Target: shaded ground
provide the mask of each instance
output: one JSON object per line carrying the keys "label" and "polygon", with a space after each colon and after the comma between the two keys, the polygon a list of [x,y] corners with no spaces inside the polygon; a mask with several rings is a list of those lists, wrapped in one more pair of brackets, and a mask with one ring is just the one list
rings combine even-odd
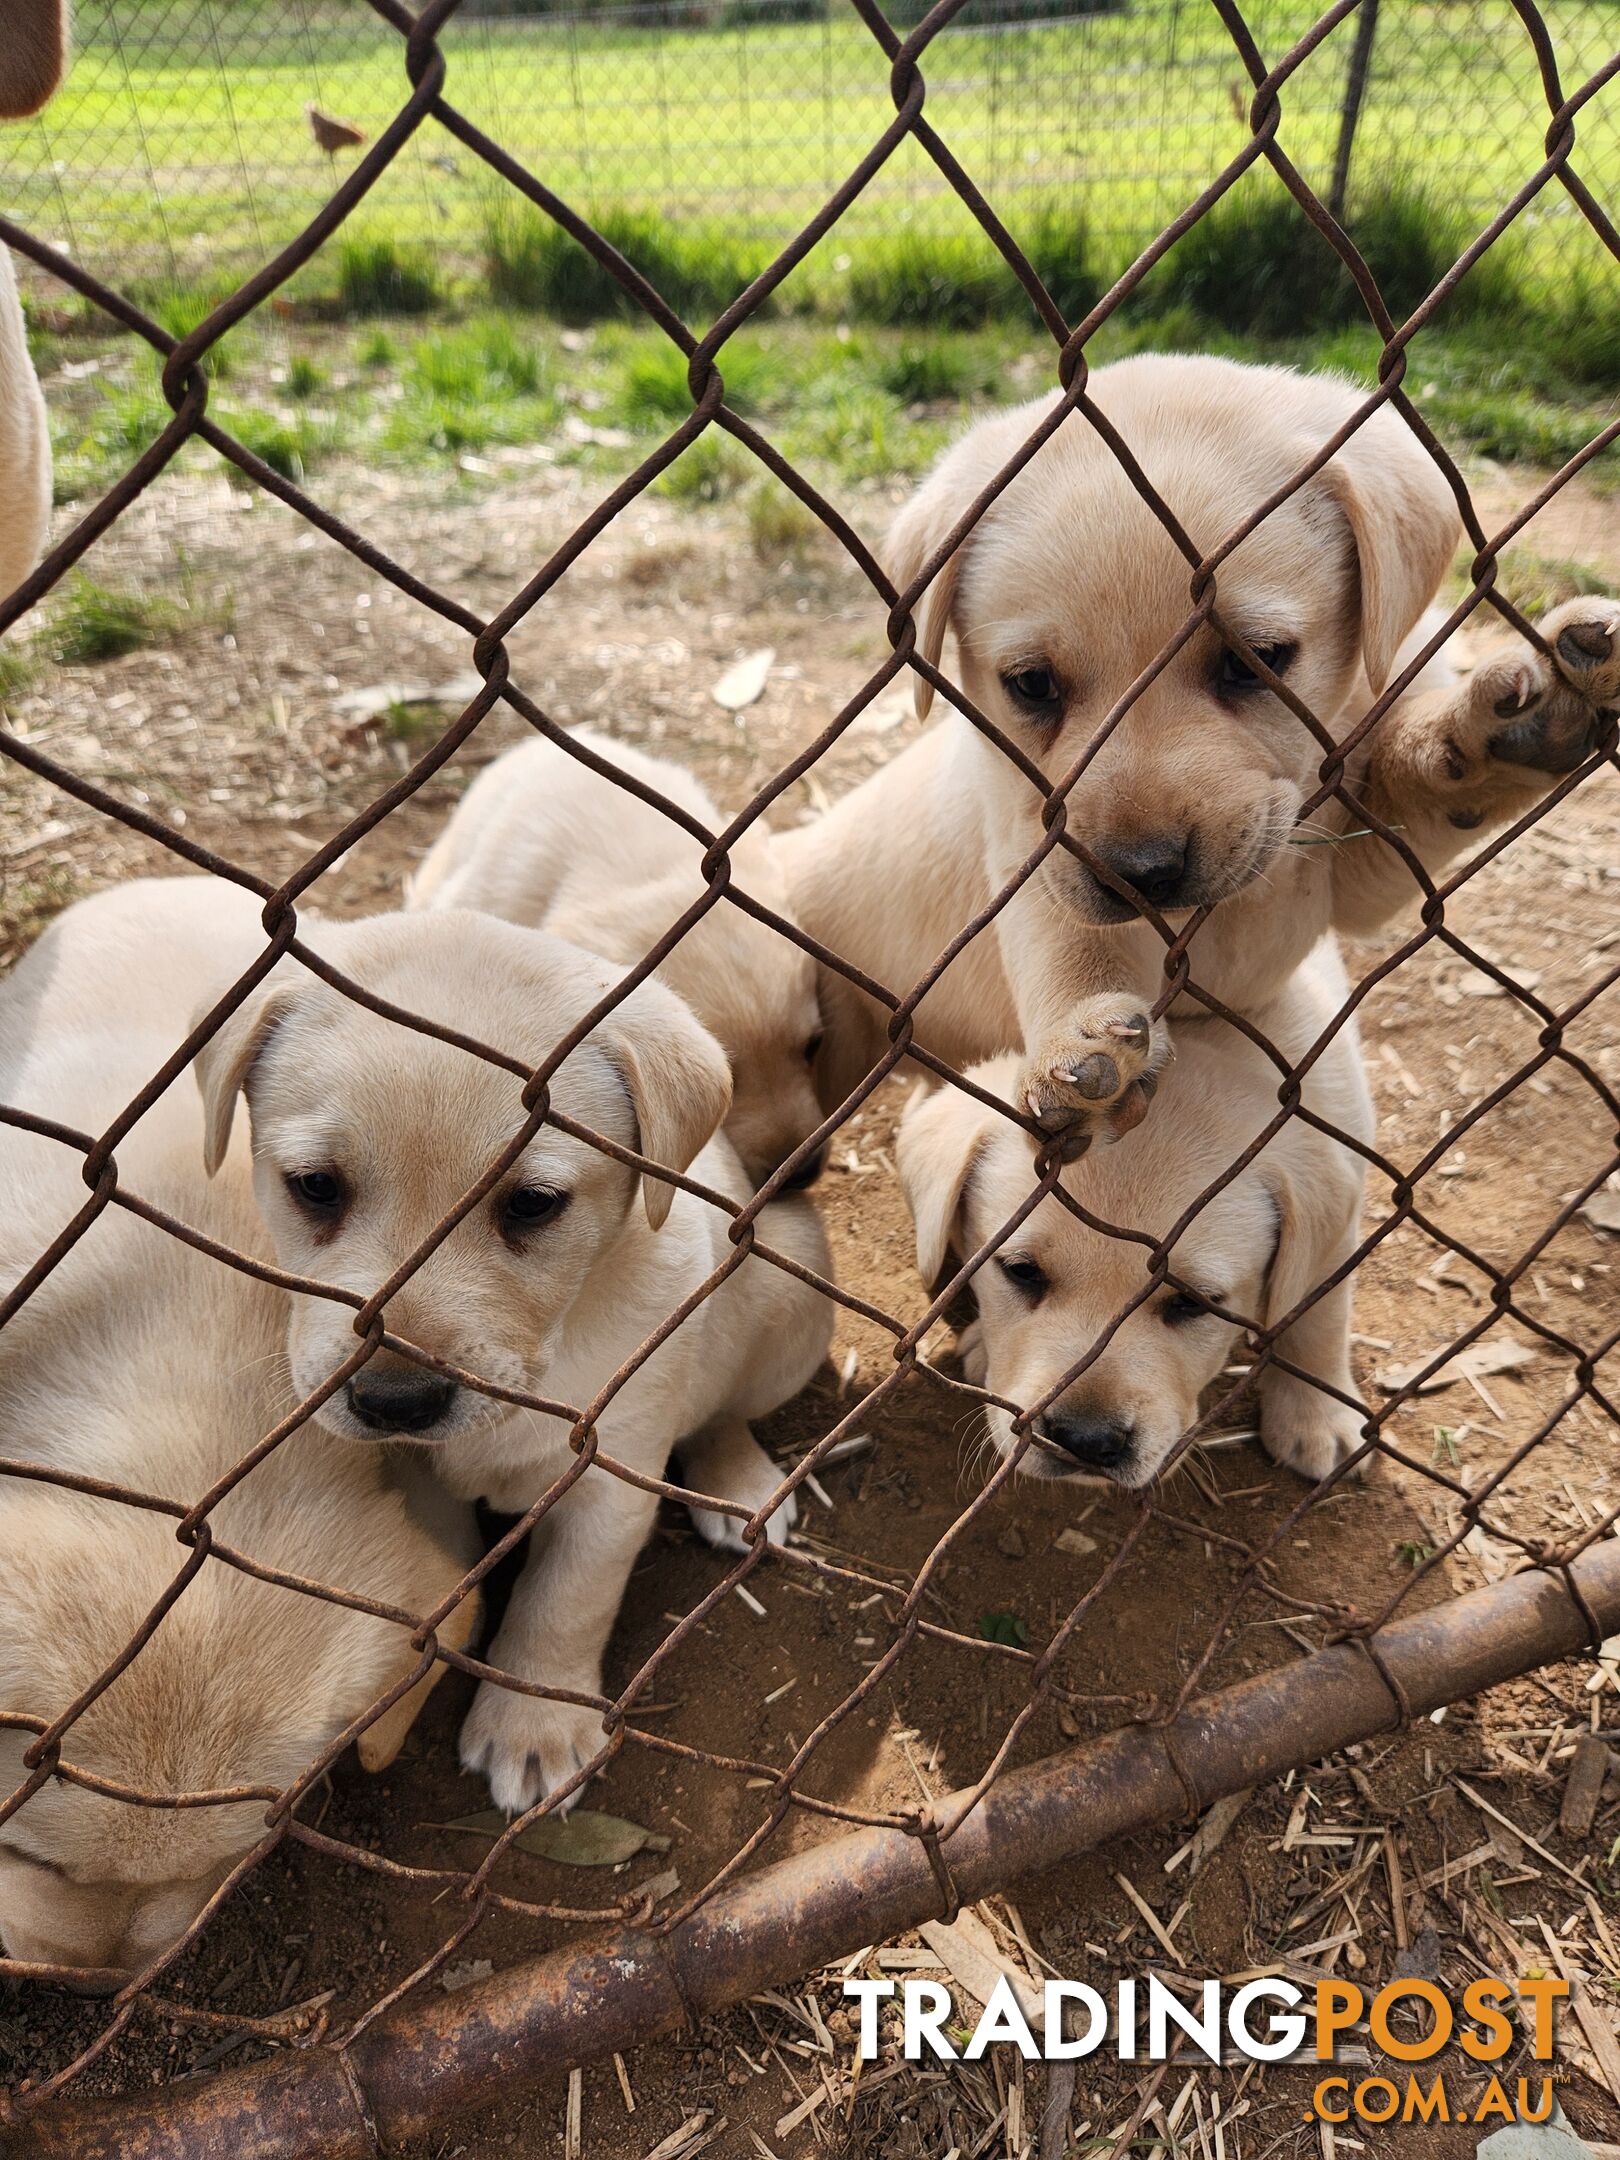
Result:
{"label": "shaded ground", "polygon": [[[1545,1920],[1611,2006],[1620,1974],[1609,1919],[1616,1796],[1581,1849],[1561,1840],[1553,1818],[1576,1732],[1619,1724],[1612,1689],[1586,1662],[1553,1671],[1255,1797],[1198,1878],[1164,1871],[1184,1831],[1125,1840],[986,1909],[1003,1956],[1095,1981],[1181,1961],[1194,1978],[1268,1966],[1379,1979],[1415,1956],[1451,1983],[1546,1961]],[[12,702],[15,725],[43,748],[268,878],[282,879],[431,739],[444,716],[413,707],[358,715],[339,700],[369,684],[439,685],[468,667],[467,641],[281,512],[209,479],[155,487],[99,551],[100,574],[160,583],[183,555],[197,623],[175,642],[96,667],[61,670]],[[511,638],[516,675],[555,715],[678,752],[735,804],[818,730],[884,650],[881,612],[830,553],[767,573],[727,517],[639,503]],[[889,1640],[897,1595],[974,1491],[961,1397],[918,1375],[806,1512],[810,1549],[849,1562],[858,1583],[766,1571],[752,1579],[763,1614],[729,1598],[665,1668],[658,1729],[697,1747],[778,1762],[849,1692]],[[848,2030],[834,1979],[748,2007],[581,2080],[584,2149],[595,2160],[639,2160],[690,2121],[693,2139],[666,2152],[920,2160],[1030,2149],[1043,2091],[1004,2060],[942,2079],[870,2070],[850,2097]],[[1464,1526],[1457,1493],[1507,1463],[1562,1398],[1568,1362],[1547,1354],[1519,1370],[1453,1386],[1403,1411],[1395,1435],[1436,1477],[1388,1474],[1332,1498],[1289,1535],[1207,1671],[1214,1687],[1317,1646],[1322,1624],[1294,1603],[1329,1599],[1373,1613],[1408,1587],[1419,1602],[1496,1577],[1515,1555],[1479,1531],[1441,1568],[1423,1561]],[[453,1917],[402,1886],[290,1852],[271,1860],[169,1983],[171,2013],[145,2018],[84,2076],[85,2091],[120,2091],[248,2056],[263,2043],[189,2020],[188,2005],[254,2017],[299,2004],[341,2028],[443,1941]],[[1162,1700],[1201,1654],[1237,1572],[1229,1540],[1262,1544],[1301,1493],[1250,1444],[1191,1463],[1074,1644],[1014,1754],[1027,1761]],[[807,1789],[865,1810],[900,1807],[975,1779],[1029,1694],[1025,1656],[925,1638],[818,1756]],[[1403,1165],[1535,1052],[1540,1022],[1470,965],[1433,943],[1371,997],[1362,1016],[1386,1152]],[[1620,791],[1606,773],[1465,889],[1446,919],[1557,1009],[1605,976],[1620,941],[1612,899]],[[369,537],[469,605],[491,614],[577,522],[584,480],[514,451],[454,487],[346,469],[334,498]],[[1596,1095],[1555,1062],[1479,1121],[1421,1188],[1423,1208],[1492,1266],[1510,1267],[1614,1146]],[[1025,1489],[978,1515],[940,1565],[930,1615],[971,1639],[987,1614],[1016,1614],[1036,1651],[1116,1552],[1136,1510],[1107,1491]],[[593,1798],[673,1841],[605,1878],[514,1855],[502,1883],[532,1900],[601,1906],[648,1881],[667,1899],[700,1887],[762,1819],[749,1779],[629,1749]],[[483,1803],[452,1751],[465,1696],[449,1681],[387,1778],[344,1767],[322,1802],[324,1829],[407,1862],[466,1866],[466,1835],[437,1827]],[[75,891],[165,865],[159,849],[10,770],[0,780],[10,950]],[[896,1089],[837,1142],[822,1190],[842,1282],[906,1318],[923,1308],[889,1153]],[[1403,1227],[1363,1269],[1357,1320],[1361,1380],[1440,1345],[1488,1308],[1489,1280]],[[1562,1537],[1620,1504],[1614,1435],[1583,1405],[1505,1482],[1489,1512],[1520,1535]],[[1302,2119],[1310,2073],[1170,2072],[1158,2098],[1191,2152],[1219,2099],[1231,2159],[1331,2151]],[[310,897],[337,913],[388,904],[472,765],[511,736],[497,719],[458,762],[366,839]],[[1522,1310],[1582,1343],[1616,1324],[1615,1241],[1578,1219],[1535,1256],[1516,1292]],[[668,1513],[631,1586],[608,1677],[630,1672],[715,1580],[713,1557]],[[0,2057],[9,2077],[47,2074],[99,2031],[106,2010],[41,1991],[0,1990]],[[846,1320],[827,1376],[765,1434],[779,1455],[795,1455],[888,1369],[886,1337]],[[563,2083],[446,2132],[410,2160],[565,2151]],[[801,815],[893,749],[913,723],[892,697],[866,715],[782,814]],[[1106,2151],[1136,2104],[1137,2070],[1093,2058],[1073,2104],[1078,2150]],[[1531,542],[1615,578],[1614,521],[1595,497],[1566,498]],[[1565,2020],[1566,2110],[1588,2135],[1620,2139],[1620,2118],[1572,2021]],[[564,1937],[558,1926],[495,1917],[457,1957],[503,1967]],[[707,693],[739,652],[766,644],[777,656],[762,702],[734,720]],[[1473,2130],[1361,2130],[1362,2150],[1462,2160]],[[1572,1023],[1566,1040],[1613,1081],[1619,1057],[1612,992]],[[811,1845],[836,1826],[796,1813],[765,1857]],[[1505,471],[1482,476],[1481,500],[1500,513],[1532,484]],[[889,507],[879,486],[855,500],[856,522],[875,537]],[[1458,1775],[1537,1843],[1524,1843],[1459,1790]],[[1157,1913],[1171,1947],[1152,1934],[1121,1878]],[[826,2074],[831,2095],[792,2122]]]}

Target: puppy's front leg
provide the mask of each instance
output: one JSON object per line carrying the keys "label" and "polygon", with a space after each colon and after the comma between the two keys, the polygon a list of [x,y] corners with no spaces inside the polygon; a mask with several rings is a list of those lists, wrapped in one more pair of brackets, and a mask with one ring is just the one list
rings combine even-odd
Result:
{"label": "puppy's front leg", "polygon": [[[658,1499],[593,1465],[555,1511],[542,1550],[531,1557],[516,1586],[489,1661],[523,1679],[587,1694],[601,1693],[603,1654],[633,1566],[655,1517]],[[486,1775],[495,1804],[511,1816],[523,1812],[572,1777],[604,1744],[602,1715],[593,1708],[532,1697],[486,1682],[481,1685],[460,1736],[463,1767]]]}
{"label": "puppy's front leg", "polygon": [[1090,923],[1070,906],[1046,868],[1007,906],[998,922],[1004,965],[1012,990],[1026,1056],[1018,1080],[1018,1102],[1054,1141],[1065,1160],[1076,1160],[1094,1141],[1113,1142],[1134,1128],[1146,1114],[1172,1046],[1165,1023],[1150,1016],[1159,985],[1155,972],[1156,939],[1142,926],[1105,927]]}
{"label": "puppy's front leg", "polygon": [[[1620,601],[1587,597],[1558,606],[1537,626],[1556,656],[1555,665],[1518,637],[1485,658],[1467,678],[1444,688],[1411,694],[1393,707],[1373,733],[1364,787],[1370,808],[1401,835],[1433,876],[1471,845],[1468,835],[1523,814],[1558,778],[1587,759],[1600,737],[1602,710],[1620,698]],[[1375,839],[1356,839],[1334,848],[1334,926],[1356,935],[1376,929],[1416,897],[1412,875],[1393,849]]]}

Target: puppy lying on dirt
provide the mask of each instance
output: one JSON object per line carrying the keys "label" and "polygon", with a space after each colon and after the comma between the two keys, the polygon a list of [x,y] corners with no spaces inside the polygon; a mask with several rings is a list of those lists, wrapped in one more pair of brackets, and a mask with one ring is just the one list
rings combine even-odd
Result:
{"label": "puppy lying on dirt", "polygon": [[[704,891],[701,843],[671,818],[546,740],[537,738],[507,752],[480,773],[409,886],[408,907],[469,908],[553,932],[625,966],[637,964]],[[693,923],[657,972],[723,1045],[732,1069],[732,1100],[725,1131],[751,1176],[761,1183],[821,1121],[810,1068],[821,1043],[813,961],[809,954],[724,900]],[[719,832],[725,821],[694,777],[679,766],[581,728],[572,736],[583,748],[666,797],[708,831]],[[783,882],[764,832],[749,831],[730,852],[740,888],[778,913],[787,913]],[[821,1167],[818,1155],[794,1181],[808,1185]]]}
{"label": "puppy lying on dirt", "polygon": [[[479,1195],[445,1239],[388,1294],[386,1328],[430,1363],[385,1345],[322,1405],[320,1420],[344,1440],[403,1434],[429,1445],[433,1471],[454,1492],[521,1514],[576,1465],[570,1427],[617,1373],[733,1253],[722,1211],[548,1123],[497,1170],[526,1120],[519,1074],[370,1012],[290,960],[271,973],[197,1058],[211,1165],[225,1159],[238,1094],[248,1099],[259,1201],[284,1267],[368,1296],[399,1275],[470,1190]],[[690,1486],[755,1513],[781,1482],[748,1426],[798,1392],[823,1360],[832,1328],[829,1301],[770,1262],[751,1254],[638,1368],[600,1413],[599,1452],[642,1478],[660,1478],[677,1443]],[[549,934],[450,909],[319,925],[320,953],[372,995],[536,1069],[618,980],[616,966]],[[550,1111],[740,1201],[752,1190],[720,1126],[731,1094],[725,1055],[672,991],[650,980],[598,1023],[549,1080]],[[593,1461],[542,1521],[490,1657],[518,1678],[585,1695],[600,1693],[602,1656],[632,1567],[655,1517],[657,1498]],[[483,1685],[463,1732],[463,1761],[488,1774],[496,1803],[515,1813],[566,1781],[602,1743],[601,1712]],[[355,1350],[352,1310],[315,1296],[295,1298],[290,1354],[296,1385],[316,1388]],[[825,1274],[826,1244],[809,1200],[787,1195],[759,1215],[760,1241]],[[559,1405],[558,1414],[508,1405],[464,1383],[467,1375]],[[736,1520],[712,1509],[695,1518],[714,1543],[741,1544]],[[767,1527],[780,1540],[792,1521],[785,1505]]]}
{"label": "puppy lying on dirt", "polygon": [[[1417,897],[1412,873],[1382,838],[1346,837],[1349,815],[1331,800],[1295,830],[1326,753],[1261,673],[1193,613],[1189,565],[1086,418],[1069,415],[1022,469],[929,584],[915,611],[920,655],[936,664],[953,628],[962,687],[1052,786],[1079,769],[1066,797],[1067,827],[1101,862],[1107,883],[1060,847],[931,988],[917,1011],[918,1040],[956,1063],[1022,1050],[1015,1095],[1046,1128],[1073,1141],[1115,1137],[1141,1119],[1169,1044],[1149,1014],[1164,982],[1164,939],[1133,912],[1138,898],[1179,925],[1189,911],[1222,901],[1189,948],[1193,979],[1233,1009],[1254,1014],[1330,928],[1367,935]],[[1425,617],[1461,534],[1448,483],[1397,414],[1383,409],[1218,564],[1217,606],[1268,673],[1301,699],[1336,741],[1347,737],[1435,625]],[[904,995],[1041,846],[1043,790],[955,710],[823,817],[777,840],[796,917],[815,938]],[[1541,626],[1556,664],[1516,639],[1461,682],[1432,662],[1346,759],[1347,784],[1434,874],[1486,824],[1519,814],[1596,746],[1596,708],[1620,694],[1620,603],[1585,598],[1554,610]],[[1362,400],[1348,383],[1210,358],[1139,357],[1097,371],[1091,391],[1197,549],[1214,550],[1323,446]],[[1048,406],[1036,403],[982,421],[941,460],[895,523],[890,570],[902,588],[922,571],[981,490],[1035,430]],[[885,1014],[825,969],[820,996],[829,1038],[818,1076],[824,1103],[838,1102],[886,1046]],[[1104,741],[1103,722],[1180,631],[1189,633]],[[919,713],[934,693],[919,677]]]}
{"label": "puppy lying on dirt", "polygon": [[[1359,1157],[1295,1118],[1191,1220],[1170,1251],[1171,1283],[1146,1298],[1148,1249],[1242,1156],[1277,1112],[1277,1069],[1228,1023],[1206,1018],[1178,1028],[1178,1060],[1166,1074],[1156,1114],[1126,1148],[1094,1150],[1064,1172],[1064,1189],[1094,1216],[1133,1237],[1095,1231],[1048,1196],[972,1278],[979,1316],[963,1339],[964,1362],[972,1381],[1025,1408],[1039,1403],[1124,1314],[1098,1355],[1040,1413],[1019,1471],[1045,1479],[1091,1470],[1134,1488],[1149,1482],[1196,1418],[1199,1395],[1223,1370],[1242,1329],[1222,1312],[1270,1329],[1343,1263],[1357,1244],[1364,1176]],[[897,1163],[917,1230],[919,1271],[930,1286],[993,1238],[1031,1196],[1032,1174],[1026,1134],[948,1085],[914,1097],[901,1122]],[[1315,1482],[1359,1447],[1361,1417],[1344,1402],[1271,1363],[1258,1380],[1260,1436],[1272,1456]],[[1263,1031],[1292,1062],[1306,1051],[1343,1002],[1348,988],[1336,952],[1325,943],[1262,1018]],[[1277,1340],[1278,1355],[1344,1395],[1356,1394],[1348,1356],[1352,1293],[1347,1281],[1321,1297]],[[1370,1141],[1374,1120],[1353,1022],[1340,1029],[1303,1084],[1305,1105],[1350,1135]],[[973,1077],[1006,1098],[1017,1062],[1010,1057],[979,1068]],[[1016,1446],[1008,1411],[988,1409],[989,1432],[1003,1457]]]}
{"label": "puppy lying on dirt", "polygon": [[[391,1470],[381,1448],[341,1448],[308,1427],[287,1439],[208,1515],[213,1539],[265,1566],[357,1594],[400,1613],[394,1623],[205,1561],[138,1654],[60,1739],[64,1765],[144,1794],[251,1791],[259,1797],[179,1810],[134,1805],[52,1777],[0,1822],[0,1942],[12,1960],[75,1969],[92,1985],[114,1986],[168,1949],[265,1832],[266,1804],[416,1665],[406,1616],[431,1611],[473,1561],[471,1512]],[[184,1507],[197,1502],[291,1412],[286,1296],[112,1205],[0,1329],[0,1459],[121,1485]],[[99,1134],[185,1037],[199,989],[215,969],[211,880],[162,887],[201,905],[155,907],[118,889],[68,910],[0,987],[0,1101]],[[189,1561],[170,1507],[159,1513],[8,1474],[0,1477],[0,1715],[26,1721],[0,1730],[0,1815],[26,1781],[24,1750],[115,1663]],[[205,1182],[200,1102],[184,1074],[117,1146],[119,1184],[239,1251],[263,1249],[244,1144]],[[77,1150],[0,1124],[0,1295],[8,1296],[88,1199]],[[427,1679],[368,1727],[358,1745],[370,1768],[390,1761],[432,1681]],[[442,1638],[460,1647],[477,1621],[471,1598],[445,1624]]]}

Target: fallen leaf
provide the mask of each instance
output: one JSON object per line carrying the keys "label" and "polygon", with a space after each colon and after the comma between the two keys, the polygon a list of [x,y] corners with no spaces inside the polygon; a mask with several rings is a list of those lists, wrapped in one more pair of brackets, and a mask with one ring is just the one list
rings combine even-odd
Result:
{"label": "fallen leaf", "polygon": [[440,1987],[447,1993],[455,1993],[483,1979],[490,1977],[493,1971],[492,1961],[486,1957],[458,1962],[444,1967],[439,1976]]}
{"label": "fallen leaf", "polygon": [[1071,1526],[1062,1531],[1055,1540],[1055,1549],[1071,1556],[1082,1556],[1097,1550],[1097,1540]]}
{"label": "fallen leaf", "polygon": [[725,672],[712,688],[711,697],[722,709],[732,712],[742,711],[756,702],[763,693],[775,655],[773,648],[760,648],[746,655]]}
{"label": "fallen leaf", "polygon": [[[1540,1353],[1534,1346],[1513,1336],[1491,1335],[1474,1342],[1441,1365],[1419,1385],[1417,1393],[1424,1394],[1446,1388],[1459,1381],[1518,1370],[1537,1361]],[[1385,1392],[1394,1393],[1406,1388],[1431,1364],[1441,1345],[1405,1364],[1383,1369],[1377,1375],[1377,1383]]]}
{"label": "fallen leaf", "polygon": [[[631,1821],[580,1808],[566,1816],[542,1817],[519,1834],[513,1842],[526,1853],[572,1866],[595,1867],[618,1865],[644,1850],[657,1853],[668,1852],[672,1841]],[[429,1827],[475,1834],[493,1842],[506,1831],[508,1819],[499,1809],[490,1809]]]}

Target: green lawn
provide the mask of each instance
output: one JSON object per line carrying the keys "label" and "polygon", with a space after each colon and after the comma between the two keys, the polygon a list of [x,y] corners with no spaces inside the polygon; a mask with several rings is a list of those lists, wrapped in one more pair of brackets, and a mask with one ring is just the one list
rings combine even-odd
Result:
{"label": "green lawn", "polygon": [[[81,0],[77,59],[67,88],[43,118],[0,136],[0,200],[92,268],[128,278],[190,278],[271,253],[329,193],[333,172],[306,130],[306,99],[377,132],[407,92],[400,42],[357,0],[320,16],[292,0],[212,1],[182,12],[129,0]],[[722,218],[764,238],[786,235],[843,177],[892,116],[887,60],[842,0],[830,20],[711,29],[626,27],[621,20],[454,20],[444,36],[452,100],[588,215],[620,203]],[[1117,13],[993,29],[952,27],[924,58],[930,116],[1015,229],[1052,199],[1079,205],[1112,259],[1152,233],[1242,146],[1248,84],[1209,0],[1151,0]],[[1407,179],[1484,220],[1538,163],[1547,112],[1531,46],[1507,0],[1385,0],[1356,166],[1364,180]],[[479,162],[430,123],[377,188],[359,219],[467,265],[476,262],[493,182]],[[1353,22],[1343,23],[1284,90],[1283,144],[1317,185],[1326,182]],[[925,154],[906,142],[829,245],[859,250],[863,235],[910,224],[966,225]],[[1620,37],[1615,0],[1555,0],[1545,9],[1568,87],[1597,70]],[[1620,189],[1620,81],[1581,113],[1579,166],[1611,205]],[[1596,250],[1561,190],[1549,190],[1529,221],[1536,250],[1549,265]],[[1260,0],[1246,12],[1264,56],[1275,61],[1315,17],[1299,0]]]}

